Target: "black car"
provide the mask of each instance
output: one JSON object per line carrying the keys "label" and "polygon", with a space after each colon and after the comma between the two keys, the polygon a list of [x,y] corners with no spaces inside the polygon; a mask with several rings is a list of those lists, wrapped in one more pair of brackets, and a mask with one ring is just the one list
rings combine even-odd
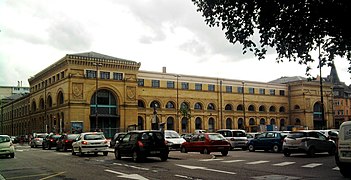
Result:
{"label": "black car", "polygon": [[161,161],[166,161],[168,158],[169,150],[167,146],[166,142],[164,138],[164,134],[160,131],[152,130],[145,130],[143,131],[132,131],[127,133],[115,147],[114,153],[116,159],[121,159],[122,156],[132,157],[134,162],[142,161],[147,157],[160,157]]}
{"label": "black car", "polygon": [[81,134],[64,134],[55,142],[57,143],[56,147],[56,151],[67,151],[68,149],[72,149],[72,145],[73,141]]}
{"label": "black car", "polygon": [[263,150],[267,151],[280,152],[282,149],[283,142],[288,133],[281,132],[275,131],[269,131],[261,134],[250,140],[247,144],[247,148],[252,152],[256,150]]}
{"label": "black car", "polygon": [[116,143],[118,143],[119,139],[123,137],[126,133],[127,132],[117,132],[119,133],[115,133],[114,137],[111,139],[110,143],[110,147],[113,148],[115,147]]}
{"label": "black car", "polygon": [[48,135],[43,139],[42,148],[43,149],[45,150],[46,148],[50,150],[52,146],[53,147],[56,147],[57,143],[56,141],[62,136],[59,134],[50,134]]}

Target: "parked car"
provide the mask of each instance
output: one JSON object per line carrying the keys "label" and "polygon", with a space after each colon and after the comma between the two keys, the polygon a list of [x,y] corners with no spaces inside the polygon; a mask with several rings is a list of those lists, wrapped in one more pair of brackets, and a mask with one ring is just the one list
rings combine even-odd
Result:
{"label": "parked car", "polygon": [[11,156],[9,157],[14,158],[15,154],[15,151],[14,146],[11,140],[10,136],[6,135],[0,135],[0,155]]}
{"label": "parked car", "polygon": [[118,143],[119,139],[120,139],[127,133],[125,132],[117,132],[119,133],[115,133],[115,134],[111,140],[110,143],[110,147],[113,148],[115,147],[116,143]]}
{"label": "parked car", "polygon": [[180,135],[184,140],[190,140],[194,134],[190,133],[184,133]]}
{"label": "parked car", "polygon": [[225,156],[227,155],[229,150],[230,150],[231,146],[230,144],[224,136],[219,133],[200,133],[202,134],[197,134],[192,137],[191,140],[188,140],[182,144],[180,148],[182,153],[193,152],[199,152],[202,154],[209,154],[212,152],[221,152],[222,155]]}
{"label": "parked car", "polygon": [[287,137],[284,139],[283,148],[283,152],[285,156],[289,156],[293,153],[305,153],[312,157],[316,155],[314,153],[327,152],[331,155],[335,154],[336,149],[336,145],[335,145],[334,141],[329,139],[317,130],[297,130],[299,131],[294,131],[289,133]]}
{"label": "parked car", "polygon": [[345,121],[347,122],[343,122],[340,126],[339,137],[337,141],[337,151],[335,155],[335,160],[340,170],[340,172],[343,176],[347,178],[351,178],[351,121]]}
{"label": "parked car", "polygon": [[46,136],[43,140],[42,145],[42,149],[49,149],[49,151],[52,147],[56,147],[57,143],[57,140],[62,136],[59,134],[50,134]]}
{"label": "parked car", "polygon": [[67,151],[68,149],[72,149],[72,144],[79,135],[80,134],[64,134],[62,135],[61,135],[59,139],[55,142],[57,143],[56,147],[56,151]]}
{"label": "parked car", "polygon": [[247,148],[247,145],[248,139],[247,139],[245,130],[237,129],[221,129],[216,132],[221,134],[230,142],[231,148],[232,149],[237,148],[241,148],[244,150],[248,149]]}
{"label": "parked car", "polygon": [[256,137],[260,134],[262,133],[259,132],[249,132],[251,133],[246,133],[246,138],[247,136],[248,141],[255,138]]}
{"label": "parked car", "polygon": [[193,132],[196,134],[202,133],[206,133],[206,130],[197,129]]}
{"label": "parked car", "polygon": [[134,162],[144,161],[143,160],[148,157],[159,157],[162,161],[166,161],[168,158],[169,151],[168,147],[164,138],[164,134],[160,131],[152,130],[144,130],[140,131],[131,131],[126,134],[118,144],[116,144],[114,152],[116,159],[121,159],[122,156],[132,157]]}
{"label": "parked car", "polygon": [[39,146],[42,146],[43,139],[47,136],[47,133],[33,133],[33,136],[29,143],[31,148],[35,148]]}
{"label": "parked car", "polygon": [[319,130],[319,132],[320,132],[328,138],[334,141],[335,143],[338,138],[338,131],[329,129],[327,130]]}
{"label": "parked car", "polygon": [[248,148],[250,152],[252,152],[256,150],[263,150],[267,151],[280,152],[282,149],[283,141],[287,134],[287,133],[276,131],[267,131],[269,132],[264,132],[248,142],[247,144],[247,148]]}
{"label": "parked car", "polygon": [[170,150],[180,150],[180,145],[186,141],[184,138],[180,137],[180,136],[176,131],[172,130],[165,130],[164,133],[165,138],[167,145],[168,146]]}
{"label": "parked car", "polygon": [[72,155],[76,155],[77,151],[81,157],[82,156],[86,153],[93,153],[97,156],[98,152],[102,152],[104,156],[107,156],[108,154],[108,142],[102,132],[87,132],[83,133],[80,133],[80,134],[75,140],[72,144]]}

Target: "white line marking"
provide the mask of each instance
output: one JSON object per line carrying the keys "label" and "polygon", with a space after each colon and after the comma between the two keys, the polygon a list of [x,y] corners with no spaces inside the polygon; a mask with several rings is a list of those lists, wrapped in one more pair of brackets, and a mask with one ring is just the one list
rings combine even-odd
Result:
{"label": "white line marking", "polygon": [[323,165],[319,163],[310,163],[312,164],[308,164],[300,167],[310,168],[312,168]]}
{"label": "white line marking", "polygon": [[203,160],[198,160],[201,161],[207,162],[210,161],[219,161],[224,159],[201,159]]}
{"label": "white line marking", "polygon": [[286,166],[289,165],[297,163],[295,162],[283,162],[281,163],[273,164],[273,166]]}
{"label": "white line marking", "polygon": [[335,167],[331,170],[339,171],[340,170],[339,167]]}
{"label": "white line marking", "polygon": [[220,162],[227,163],[232,163],[246,161],[244,160],[228,160],[226,161],[222,161]]}
{"label": "white line marking", "polygon": [[209,171],[222,173],[229,174],[235,174],[237,173],[225,171],[213,169],[209,169],[205,167],[198,166],[184,165],[179,164],[175,164],[175,165],[189,169],[194,170],[198,169],[199,170],[204,170]]}
{"label": "white line marking", "polygon": [[270,161],[256,161],[247,163],[246,164],[252,165],[266,163]]}

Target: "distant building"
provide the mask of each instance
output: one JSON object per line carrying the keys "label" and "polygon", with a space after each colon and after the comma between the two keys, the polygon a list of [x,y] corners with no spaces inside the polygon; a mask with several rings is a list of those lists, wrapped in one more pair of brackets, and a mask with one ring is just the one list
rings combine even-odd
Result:
{"label": "distant building", "polygon": [[204,129],[210,132],[225,128],[230,129],[244,129],[248,131],[260,131],[266,126],[273,126],[280,130],[290,130],[294,128],[323,129],[334,128],[332,101],[332,84],[327,82],[323,84],[324,108],[324,118],[321,118],[321,109],[320,86],[318,81],[309,81],[301,77],[284,77],[268,83],[221,78],[168,73],[165,67],[159,72],[143,71],[139,70],[141,64],[133,61],[118,58],[93,52],[74,54],[68,54],[50,66],[44,69],[29,79],[30,89],[29,94],[1,106],[2,126],[2,133],[17,135],[33,132],[74,132],[102,130],[109,138],[116,132],[134,129],[156,129],[161,128],[175,130],[180,133],[193,132],[198,129]]}

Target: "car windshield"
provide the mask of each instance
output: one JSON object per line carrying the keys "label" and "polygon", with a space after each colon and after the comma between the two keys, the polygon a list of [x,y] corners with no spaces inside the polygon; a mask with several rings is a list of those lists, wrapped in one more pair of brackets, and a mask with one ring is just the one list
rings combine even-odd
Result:
{"label": "car windshield", "polygon": [[76,137],[80,134],[69,134],[68,136],[67,134],[67,139],[74,140],[72,139],[76,139]]}
{"label": "car windshield", "polygon": [[165,133],[165,137],[168,138],[180,138],[179,134],[177,132],[167,131]]}
{"label": "car windshield", "polygon": [[101,134],[86,134],[84,137],[85,140],[101,140],[105,139],[103,135]]}
{"label": "car windshield", "polygon": [[244,132],[240,131],[233,131],[233,137],[246,137],[246,134]]}
{"label": "car windshield", "polygon": [[39,134],[38,133],[37,138],[45,138],[47,136],[44,134]]}
{"label": "car windshield", "polygon": [[210,140],[225,140],[225,138],[220,134],[210,134],[208,135]]}
{"label": "car windshield", "polygon": [[143,134],[142,132],[141,139],[144,140],[162,140],[163,138],[163,137],[162,133],[152,132],[144,132]]}
{"label": "car windshield", "polygon": [[6,136],[0,136],[0,143],[9,142],[10,142],[10,138]]}
{"label": "car windshield", "polygon": [[61,137],[61,135],[53,135],[52,137],[53,139],[57,139]]}
{"label": "car windshield", "polygon": [[290,132],[287,137],[290,138],[300,138],[305,136],[305,133],[303,132]]}

